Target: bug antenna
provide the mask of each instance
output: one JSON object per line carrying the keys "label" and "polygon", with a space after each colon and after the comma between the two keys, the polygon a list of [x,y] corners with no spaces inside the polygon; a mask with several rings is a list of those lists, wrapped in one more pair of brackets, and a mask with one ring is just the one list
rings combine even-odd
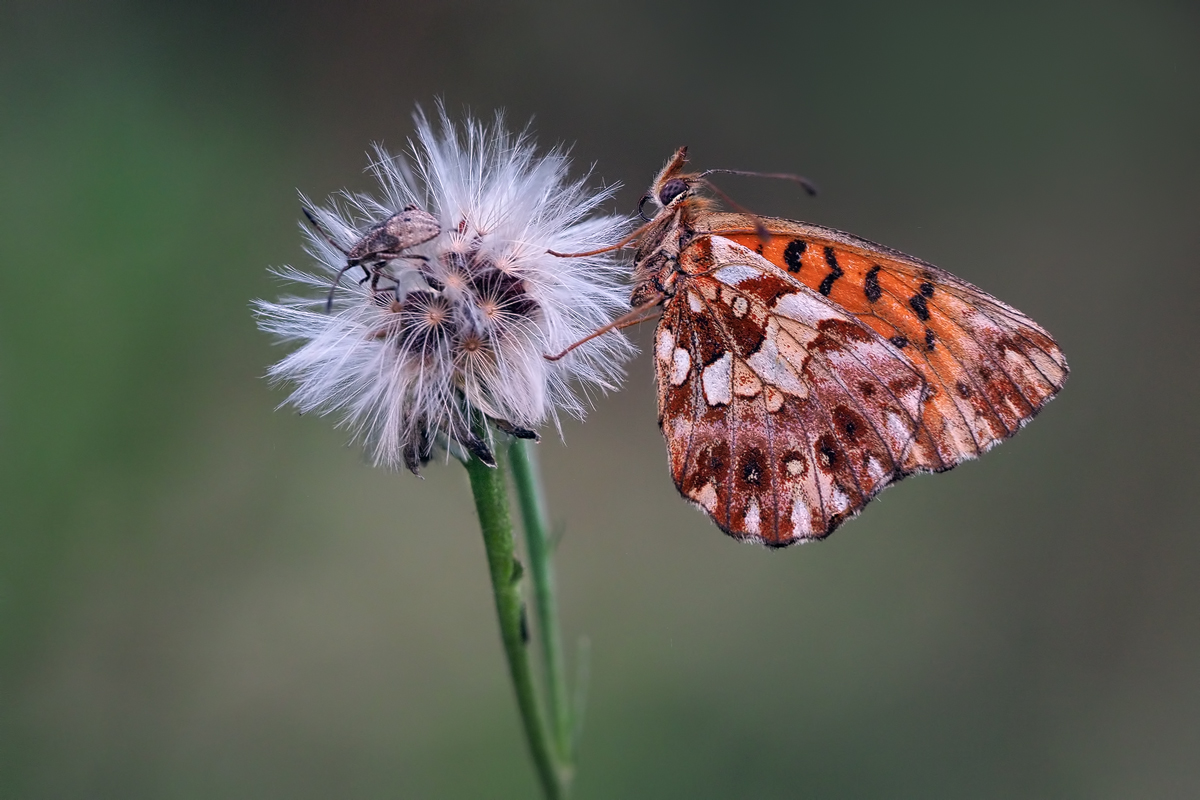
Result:
{"label": "bug antenna", "polygon": [[725,202],[742,213],[750,217],[753,221],[756,234],[761,241],[765,243],[769,241],[771,235],[765,225],[757,215],[740,205],[710,181],[703,177],[704,173],[693,179],[699,181],[716,194]]}
{"label": "bug antenna", "polygon": [[310,211],[306,207],[302,207],[302,211],[309,222],[318,233],[333,247],[345,255],[349,256],[349,252],[344,248],[335,242],[327,231],[323,228]]}
{"label": "bug antenna", "polygon": [[[349,258],[349,252],[335,242],[326,230],[320,224],[309,210],[302,206],[302,211],[312,226],[329,244]],[[331,284],[325,306],[326,314],[331,311],[335,292],[345,272],[358,264],[353,261],[349,261],[337,273]]]}
{"label": "bug antenna", "polygon": [[700,173],[696,177],[703,178],[712,174],[728,174],[752,177],[787,180],[800,184],[809,196],[815,196],[818,192],[817,187],[808,179],[798,175],[789,173],[770,173],[741,170],[716,168],[718,169],[710,169]]}

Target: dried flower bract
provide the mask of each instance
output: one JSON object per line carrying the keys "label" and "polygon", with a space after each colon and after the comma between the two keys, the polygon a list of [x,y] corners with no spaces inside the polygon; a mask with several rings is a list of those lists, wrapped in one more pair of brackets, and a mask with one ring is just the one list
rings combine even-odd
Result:
{"label": "dried flower bract", "polygon": [[304,202],[312,225],[304,225],[309,248],[319,267],[315,274],[288,268],[276,273],[304,288],[302,295],[257,304],[260,327],[300,346],[269,370],[272,378],[294,384],[288,401],[301,411],[335,412],[367,442],[375,462],[419,471],[439,443],[462,455],[461,447],[490,463],[491,443],[476,435],[473,421],[480,414],[508,433],[527,437],[561,410],[579,417],[584,411],[577,390],[614,388],[633,349],[622,336],[605,336],[589,342],[558,363],[544,359],[604,324],[626,306],[625,272],[610,255],[559,259],[546,251],[583,252],[613,244],[629,227],[626,219],[596,214],[613,189],[588,190],[585,179],[568,179],[568,158],[559,150],[539,155],[527,133],[509,134],[499,116],[490,127],[468,119],[459,131],[442,112],[436,128],[419,112],[408,159],[377,149],[372,170],[383,188],[381,198],[346,193],[325,209]]}

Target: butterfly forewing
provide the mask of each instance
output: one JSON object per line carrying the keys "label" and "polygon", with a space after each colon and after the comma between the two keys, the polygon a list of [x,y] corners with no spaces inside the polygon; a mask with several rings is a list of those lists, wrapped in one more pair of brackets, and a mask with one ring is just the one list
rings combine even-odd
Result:
{"label": "butterfly forewing", "polygon": [[672,473],[680,492],[706,510],[726,533],[775,545],[824,536],[892,481],[910,472],[914,452],[920,445],[920,417],[928,392],[927,382],[900,351],[863,323],[749,249],[722,237],[703,237],[681,254],[676,291],[659,324],[655,346],[661,425],[668,444]]}
{"label": "butterfly forewing", "polygon": [[1062,386],[1067,374],[1066,360],[1050,336],[1025,315],[945,271],[887,248],[831,229],[778,219],[765,220],[772,237],[766,242],[759,240],[742,215],[712,214],[707,221],[709,230],[759,251],[764,258],[859,319],[900,349],[929,384],[929,400],[921,420],[925,429],[903,466],[906,472],[923,469],[939,471],[976,456],[1008,437],[1032,418]]}

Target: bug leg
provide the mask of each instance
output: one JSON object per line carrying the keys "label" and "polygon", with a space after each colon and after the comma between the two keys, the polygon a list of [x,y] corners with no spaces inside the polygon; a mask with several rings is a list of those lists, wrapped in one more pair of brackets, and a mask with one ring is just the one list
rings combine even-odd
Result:
{"label": "bug leg", "polygon": [[419,457],[417,448],[411,444],[405,446],[403,453],[403,457],[406,468],[410,470],[415,475],[420,475],[421,461]]}
{"label": "bug leg", "polygon": [[326,301],[325,308],[326,314],[331,311],[334,296],[336,289],[340,283],[341,279],[345,272],[351,269],[355,266],[362,266],[357,262],[349,262],[338,271],[331,284],[329,292]]}
{"label": "bug leg", "polygon": [[[379,289],[378,285],[380,278],[391,278],[383,270],[388,261],[376,261],[372,266],[365,277],[359,282],[361,284],[370,278],[370,293],[373,298],[379,293]],[[395,295],[394,289],[393,294]]]}

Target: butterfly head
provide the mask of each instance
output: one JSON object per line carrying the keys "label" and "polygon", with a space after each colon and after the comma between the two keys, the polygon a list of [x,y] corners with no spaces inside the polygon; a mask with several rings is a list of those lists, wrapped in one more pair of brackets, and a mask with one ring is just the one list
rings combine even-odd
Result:
{"label": "butterfly head", "polygon": [[690,202],[695,203],[695,189],[706,182],[697,174],[684,174],[683,170],[687,162],[687,146],[678,149],[656,177],[649,191],[642,198],[638,209],[643,218],[648,221],[652,219],[644,214],[645,203],[652,201],[659,209],[659,213],[680,207]]}
{"label": "butterfly head", "polygon": [[658,192],[658,199],[659,203],[663,208],[667,207],[687,193],[689,189],[689,185],[684,179],[676,177],[665,182]]}

